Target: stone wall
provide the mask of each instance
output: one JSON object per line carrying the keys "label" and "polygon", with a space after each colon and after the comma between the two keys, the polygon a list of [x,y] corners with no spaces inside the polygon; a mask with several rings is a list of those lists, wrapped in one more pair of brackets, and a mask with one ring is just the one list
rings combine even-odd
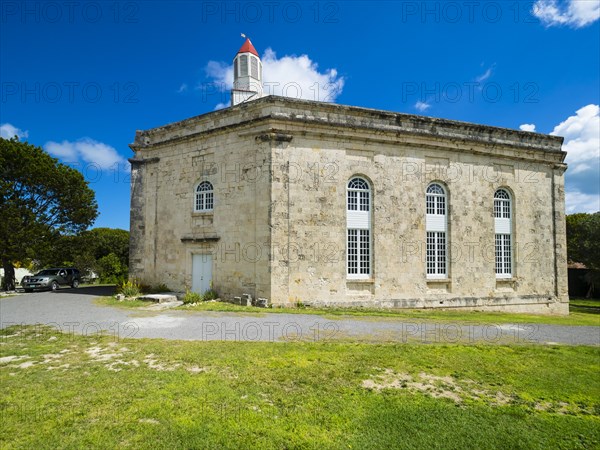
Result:
{"label": "stone wall", "polygon": [[[274,195],[285,206],[285,196],[289,197],[289,223],[273,222],[282,229],[273,239],[274,249],[289,247],[288,255],[278,253],[282,267],[287,267],[289,273],[275,276],[272,283],[280,288],[273,302],[290,303],[368,305],[403,307],[511,306],[512,310],[557,312],[565,307],[554,303],[566,300],[563,273],[556,284],[555,264],[566,267],[560,247],[555,259],[555,224],[552,205],[556,202],[560,210],[564,199],[555,198],[554,169],[543,163],[530,163],[491,156],[440,149],[425,150],[401,144],[366,144],[294,137],[294,147],[285,153],[293,170],[289,187]],[[373,278],[365,282],[346,279],[346,184],[356,174],[371,182],[373,206],[372,224]],[[441,182],[447,188],[449,209],[448,222],[449,265],[448,278],[443,280],[427,280],[425,274],[425,189],[433,181]],[[494,192],[502,186],[513,193],[513,277],[509,280],[496,280],[494,265],[494,231],[493,202]],[[559,236],[564,236],[564,230],[557,230]]]}
{"label": "stone wall", "polygon": [[[191,286],[191,254],[208,251],[214,254],[213,277],[215,288],[226,298],[248,293],[280,305],[297,303],[399,307],[457,307],[565,314],[568,310],[563,176],[565,152],[560,152],[561,138],[450,121],[314,102],[265,97],[265,98],[137,134],[133,149],[137,152],[132,164],[131,274],[149,283],[165,283],[175,290]],[[346,280],[346,183],[355,174],[368,179],[372,188],[372,279],[362,281]],[[441,182],[448,190],[449,278],[433,282],[425,278],[425,189],[431,181]],[[513,193],[513,278],[497,281],[494,270],[494,236],[493,195],[500,186]],[[193,188],[202,178],[211,181],[215,188],[215,208],[212,214],[193,213]]]}
{"label": "stone wall", "polygon": [[[192,283],[192,254],[211,254],[213,259],[213,286],[221,296],[231,297],[247,292],[255,297],[270,296],[270,280],[268,270],[269,231],[267,221],[269,205],[268,174],[257,173],[256,168],[266,166],[270,150],[269,144],[257,144],[254,135],[235,130],[217,133],[205,133],[190,139],[169,140],[136,150],[136,157],[132,159],[131,276],[147,284],[164,284],[176,291],[190,290]],[[214,210],[210,212],[194,212],[195,187],[203,180],[210,181],[214,188]]]}

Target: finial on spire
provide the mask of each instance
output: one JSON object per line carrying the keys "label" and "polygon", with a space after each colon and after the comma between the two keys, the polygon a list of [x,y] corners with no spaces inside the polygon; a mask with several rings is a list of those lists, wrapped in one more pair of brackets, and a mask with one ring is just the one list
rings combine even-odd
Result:
{"label": "finial on spire", "polygon": [[241,37],[243,38],[247,38],[247,36],[243,33],[241,33]]}

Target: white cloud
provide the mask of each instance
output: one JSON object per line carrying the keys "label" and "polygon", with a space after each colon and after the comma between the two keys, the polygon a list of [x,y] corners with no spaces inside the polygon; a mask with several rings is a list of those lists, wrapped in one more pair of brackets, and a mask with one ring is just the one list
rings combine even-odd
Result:
{"label": "white cloud", "polygon": [[[341,94],[345,81],[344,77],[339,76],[336,69],[330,69],[320,72],[317,63],[311,60],[308,55],[278,57],[272,49],[268,48],[262,56],[263,74],[263,89],[265,95],[275,95],[312,100],[333,102]],[[210,61],[205,68],[207,76],[213,79],[219,90],[224,91],[230,90],[233,86],[233,67],[222,62]]]}
{"label": "white cloud", "polygon": [[[233,88],[233,66],[222,62],[213,61],[209,61],[205,69],[206,75],[214,80],[218,87],[221,91],[230,90]],[[263,77],[265,72],[264,67],[264,63],[263,66]]]}
{"label": "white cloud", "polygon": [[268,48],[262,58],[265,93],[269,94],[289,96],[311,100],[326,101],[334,101],[341,94],[345,81],[344,77],[338,76],[337,69],[328,69],[321,73],[318,69],[318,64],[310,59],[307,55],[295,56],[284,56],[278,59],[274,51]]}
{"label": "white cloud", "polygon": [[229,107],[231,105],[228,103],[224,103],[220,102],[215,106],[214,111],[215,111]]}
{"label": "white cloud", "polygon": [[112,147],[108,145],[89,138],[84,138],[73,142],[67,141],[57,142],[49,141],[44,145],[44,149],[54,156],[66,163],[77,163],[81,161],[88,164],[94,164],[103,169],[114,168],[128,170],[129,166],[124,158]]}
{"label": "white cloud", "polygon": [[535,132],[536,130],[536,125],[534,124],[523,124],[519,127],[521,131]]}
{"label": "white cloud", "polygon": [[569,166],[566,176],[566,213],[585,212],[595,212],[600,210],[600,196],[598,192],[598,176],[600,165],[600,106],[591,104],[578,109],[575,114],[569,117],[554,128],[550,135],[564,136],[563,150],[567,151],[566,162]]}
{"label": "white cloud", "polygon": [[428,102],[417,101],[414,106],[418,111],[423,112],[427,110],[431,107],[431,104],[427,103]]}
{"label": "white cloud", "polygon": [[16,135],[19,139],[28,138],[28,131],[24,131],[16,127],[9,123],[5,123],[0,126],[0,137],[7,139],[11,139]]}
{"label": "white cloud", "polygon": [[563,145],[563,150],[567,151],[567,156],[566,161],[569,166],[569,170],[570,174],[574,174],[593,170],[597,171],[600,164],[600,108],[598,105],[590,104],[578,110],[574,116],[570,116],[564,121],[555,127],[551,134],[565,137],[565,141]]}
{"label": "white cloud", "polygon": [[587,213],[592,213],[600,211],[600,196],[597,194],[586,194],[576,190],[567,190],[565,193],[566,213],[568,214],[584,212]]}
{"label": "white cloud", "polygon": [[596,21],[600,18],[600,1],[596,0],[567,0],[560,2],[556,0],[537,0],[534,4],[531,13],[539,19],[545,27],[568,25],[574,28],[580,28],[588,25]]}
{"label": "white cloud", "polygon": [[186,83],[182,83],[177,91],[177,93],[182,93],[187,91],[188,89],[188,85]]}
{"label": "white cloud", "polygon": [[493,73],[494,67],[495,69],[495,64],[494,64],[488,68],[484,73],[477,77],[475,79],[476,82],[481,83],[485,81],[490,78]]}
{"label": "white cloud", "polygon": [[73,163],[78,162],[79,156],[74,144],[65,140],[61,143],[50,141],[45,144],[44,149],[49,153],[54,156],[58,158],[62,161],[68,163]]}

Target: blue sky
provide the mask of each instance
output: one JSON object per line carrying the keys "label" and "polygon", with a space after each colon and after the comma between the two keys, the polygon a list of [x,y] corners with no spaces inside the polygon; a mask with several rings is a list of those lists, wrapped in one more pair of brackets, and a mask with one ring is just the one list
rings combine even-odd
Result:
{"label": "blue sky", "polygon": [[147,129],[208,112],[227,104],[232,60],[243,41],[239,33],[248,34],[264,61],[264,77],[273,94],[333,101],[337,103],[426,115],[565,136],[570,167],[566,175],[567,212],[588,212],[600,210],[600,122],[598,108],[600,101],[600,0],[565,1],[542,0],[537,2],[420,2],[305,2],[159,2],[29,2],[3,1],[0,5],[0,71],[1,79],[0,122],[2,137],[16,134],[83,171],[96,192],[101,213],[95,226],[129,228],[129,194],[128,161],[136,129]]}

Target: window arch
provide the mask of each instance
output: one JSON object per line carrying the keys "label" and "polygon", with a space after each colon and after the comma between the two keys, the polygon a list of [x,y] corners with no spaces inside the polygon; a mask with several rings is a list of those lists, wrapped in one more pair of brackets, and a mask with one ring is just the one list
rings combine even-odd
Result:
{"label": "window arch", "polygon": [[347,277],[353,279],[366,279],[371,277],[371,189],[369,182],[360,177],[353,177],[347,185]]}
{"label": "window arch", "polygon": [[349,181],[347,189],[348,195],[348,211],[362,211],[369,212],[370,206],[370,188],[368,182],[361,178],[355,177]]}
{"label": "window arch", "polygon": [[203,181],[196,186],[195,193],[195,201],[194,212],[201,212],[212,211],[214,206],[214,192],[213,187],[211,183],[207,181]]}
{"label": "window arch", "polygon": [[495,272],[497,278],[512,278],[512,198],[510,193],[507,189],[501,188],[495,191],[494,196],[494,217],[495,239]]}
{"label": "window arch", "polygon": [[443,279],[447,277],[447,196],[446,190],[441,184],[433,182],[426,188],[426,276],[430,279]]}
{"label": "window arch", "polygon": [[498,189],[494,195],[494,214],[496,218],[504,218],[511,219],[511,199],[510,195],[507,190],[503,189]]}
{"label": "window arch", "polygon": [[428,186],[426,193],[427,214],[440,215],[446,215],[446,194],[444,189],[439,183],[433,183]]}

